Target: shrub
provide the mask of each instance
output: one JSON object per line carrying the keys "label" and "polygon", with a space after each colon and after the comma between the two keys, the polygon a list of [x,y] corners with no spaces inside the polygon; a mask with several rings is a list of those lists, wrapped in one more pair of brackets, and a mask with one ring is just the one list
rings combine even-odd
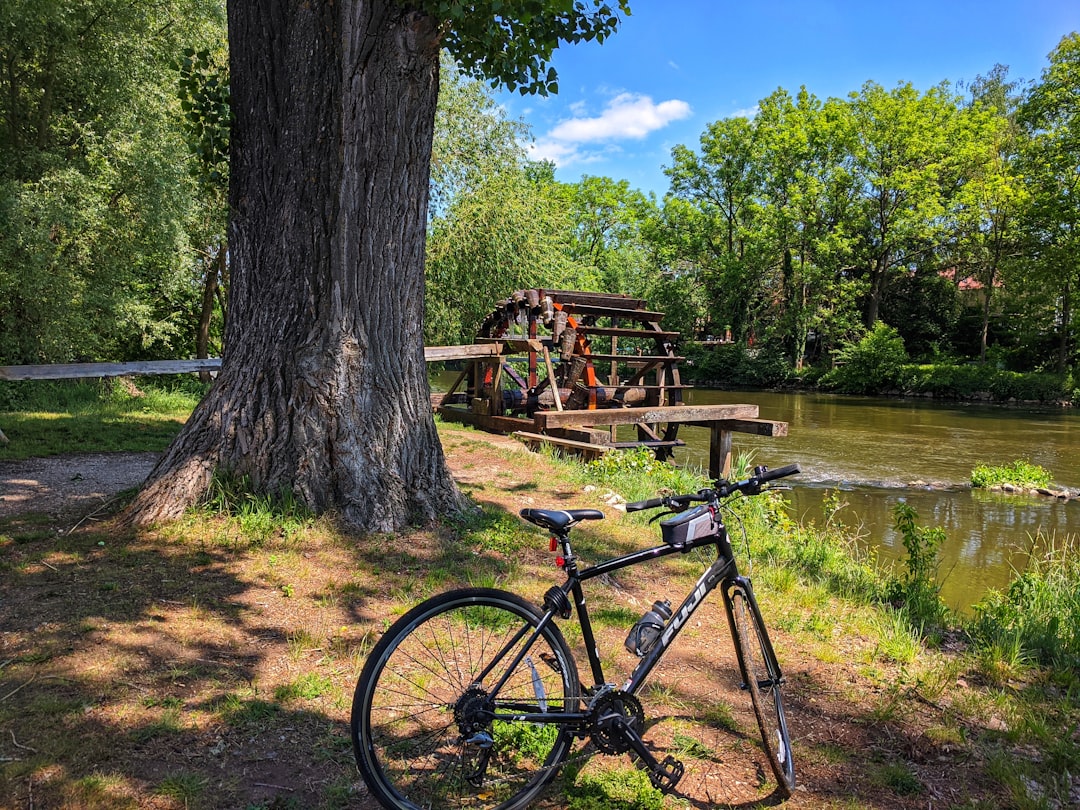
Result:
{"label": "shrub", "polygon": [[977,649],[991,650],[1018,644],[1021,658],[1052,666],[1068,673],[1080,665],[1080,587],[1080,558],[1075,547],[1053,546],[1041,557],[1032,557],[1026,570],[1019,574],[1005,591],[991,590],[974,608],[975,617],[968,628]]}
{"label": "shrub", "polygon": [[879,321],[870,332],[856,342],[845,344],[835,355],[836,366],[822,377],[821,385],[843,393],[872,394],[903,387],[905,364],[909,361],[902,339],[894,328]]}
{"label": "shrub", "polygon": [[940,597],[940,587],[937,582],[938,554],[945,537],[944,529],[917,525],[918,513],[908,504],[900,501],[894,508],[894,526],[901,535],[908,554],[905,573],[891,585],[888,598],[902,610],[909,623],[924,636],[940,631],[946,627],[949,615],[947,607]]}
{"label": "shrub", "polygon": [[706,347],[699,344],[688,344],[682,349],[689,363],[681,373],[688,381],[714,384],[726,387],[770,388],[786,384],[794,378],[794,371],[789,360],[779,346],[769,345],[756,349],[750,349],[742,344],[730,344]]}

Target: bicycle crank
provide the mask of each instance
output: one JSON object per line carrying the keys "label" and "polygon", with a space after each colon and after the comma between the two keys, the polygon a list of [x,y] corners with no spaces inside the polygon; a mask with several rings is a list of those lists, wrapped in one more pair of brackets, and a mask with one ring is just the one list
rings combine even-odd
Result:
{"label": "bicycle crank", "polygon": [[646,766],[652,786],[664,793],[672,791],[683,775],[686,768],[680,761],[669,755],[661,762],[648,750],[641,735],[644,728],[644,712],[637,698],[620,690],[611,690],[600,694],[593,700],[594,722],[591,736],[597,747],[606,753],[632,753]]}

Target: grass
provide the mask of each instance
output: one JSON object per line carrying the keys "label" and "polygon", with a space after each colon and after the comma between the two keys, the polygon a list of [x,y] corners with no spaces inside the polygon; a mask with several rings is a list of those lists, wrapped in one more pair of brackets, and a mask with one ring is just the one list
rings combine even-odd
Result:
{"label": "grass", "polygon": [[971,476],[972,487],[988,489],[1010,486],[1022,489],[1033,489],[1050,487],[1052,480],[1051,473],[1044,468],[1023,459],[1018,459],[1007,465],[995,466],[980,464],[973,469]]}
{"label": "grass", "polygon": [[79,452],[161,452],[171,442],[204,392],[203,387],[192,379],[137,378],[129,384],[116,380],[44,382],[0,382],[0,425],[10,442],[0,446],[0,460],[17,460]]}

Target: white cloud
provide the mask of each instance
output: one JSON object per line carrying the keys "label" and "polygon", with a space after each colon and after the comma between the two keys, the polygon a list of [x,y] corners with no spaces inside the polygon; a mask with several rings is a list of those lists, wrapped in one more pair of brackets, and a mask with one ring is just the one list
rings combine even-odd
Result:
{"label": "white cloud", "polygon": [[[692,111],[688,102],[675,99],[656,103],[648,96],[623,92],[611,99],[599,116],[587,117],[583,105],[577,103],[570,108],[575,117],[561,121],[531,147],[532,158],[540,160],[549,160],[562,167],[578,163],[594,162],[603,158],[612,148],[611,142],[622,140],[640,140],[673,122],[689,117]],[[604,148],[582,149],[583,144],[606,144]]]}
{"label": "white cloud", "polygon": [[668,100],[657,104],[648,96],[626,93],[622,93],[609,102],[601,115],[594,117],[579,117],[560,122],[547,136],[560,141],[583,142],[627,138],[640,139],[674,121],[688,117],[692,113],[688,102],[677,100]]}

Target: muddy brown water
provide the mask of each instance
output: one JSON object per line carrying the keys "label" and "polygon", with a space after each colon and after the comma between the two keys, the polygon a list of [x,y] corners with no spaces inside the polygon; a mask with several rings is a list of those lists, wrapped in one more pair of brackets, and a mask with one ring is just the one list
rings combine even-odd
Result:
{"label": "muddy brown water", "polygon": [[[1003,589],[1040,543],[1080,540],[1080,499],[1063,502],[1052,498],[992,493],[969,488],[971,470],[980,463],[1003,465],[1022,458],[1047,468],[1058,485],[1080,491],[1080,414],[1076,410],[937,403],[925,400],[892,400],[796,393],[740,392],[695,389],[686,393],[689,404],[757,403],[761,417],[789,422],[789,437],[774,439],[735,435],[735,450],[752,452],[754,461],[773,467],[795,461],[803,468],[788,494],[794,516],[822,523],[825,493],[836,492],[848,505],[841,516],[848,526],[861,526],[862,541],[887,565],[906,557],[900,536],[893,528],[892,510],[898,501],[906,501],[918,511],[920,525],[941,526],[946,532],[939,571],[944,599],[953,607],[965,612],[991,588]],[[676,461],[707,466],[708,433],[691,429],[679,434],[688,444]]]}

